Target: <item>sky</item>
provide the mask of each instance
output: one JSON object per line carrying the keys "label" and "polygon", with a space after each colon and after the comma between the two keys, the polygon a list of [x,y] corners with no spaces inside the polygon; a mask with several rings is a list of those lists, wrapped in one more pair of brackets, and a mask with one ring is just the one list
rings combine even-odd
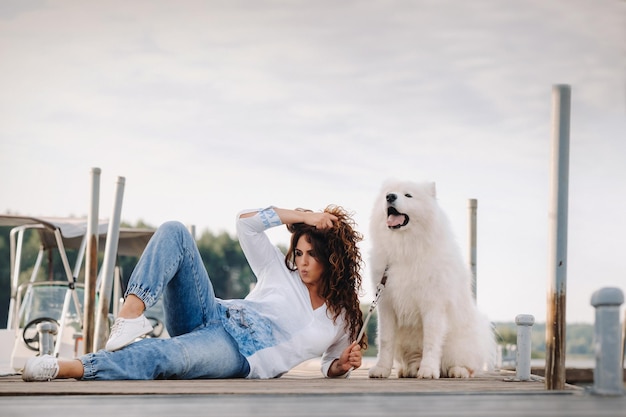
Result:
{"label": "sky", "polygon": [[[609,286],[626,290],[626,268],[623,258],[626,235],[626,2],[617,0],[528,0],[303,1],[299,0],[150,1],[2,0],[0,10],[0,213],[34,216],[86,216],[89,208],[91,168],[101,168],[99,217],[112,217],[117,178],[124,177],[122,220],[134,224],[140,220],[154,226],[177,219],[202,231],[233,233],[236,215],[241,209],[273,206],[318,209],[337,203],[352,212],[364,237],[361,247],[365,258],[363,302],[374,297],[367,265],[369,219],[379,187],[386,178],[436,182],[439,205],[447,214],[464,257],[468,252],[468,199],[477,199],[477,306],[493,321],[513,321],[518,314],[534,314],[536,322],[545,322],[550,275],[548,262],[553,88],[561,83],[571,87],[566,321],[593,323],[595,313],[589,302],[594,291]],[[282,228],[269,232],[274,242],[287,244],[288,233]]]}

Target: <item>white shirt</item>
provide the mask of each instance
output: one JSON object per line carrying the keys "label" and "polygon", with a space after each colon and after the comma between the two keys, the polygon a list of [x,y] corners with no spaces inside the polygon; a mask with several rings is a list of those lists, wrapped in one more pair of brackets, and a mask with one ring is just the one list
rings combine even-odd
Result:
{"label": "white shirt", "polygon": [[321,371],[326,377],[330,366],[350,344],[348,334],[344,328],[344,318],[341,314],[334,323],[325,305],[313,310],[308,289],[301,280],[297,271],[290,271],[284,264],[285,255],[270,242],[265,230],[282,224],[276,212],[271,208],[261,210],[252,217],[241,218],[241,212],[237,218],[237,232],[240,244],[251,268],[257,279],[255,287],[244,300],[223,300],[221,303],[238,315],[240,309],[246,310],[235,321],[255,328],[249,337],[256,340],[243,349],[251,368],[248,378],[271,378],[279,376],[306,360],[322,356]]}

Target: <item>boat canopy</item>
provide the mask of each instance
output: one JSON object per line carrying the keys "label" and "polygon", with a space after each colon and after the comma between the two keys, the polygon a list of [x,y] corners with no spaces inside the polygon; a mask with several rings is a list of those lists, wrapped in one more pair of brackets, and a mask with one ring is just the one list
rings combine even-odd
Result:
{"label": "boat canopy", "polygon": [[[0,226],[11,227],[10,236],[11,258],[11,294],[8,313],[7,328],[16,328],[18,319],[16,308],[18,304],[18,294],[25,230],[32,230],[38,233],[40,240],[39,252],[32,271],[29,286],[35,282],[39,268],[42,262],[44,252],[57,250],[63,263],[68,286],[67,293],[73,298],[76,311],[81,312],[80,303],[74,290],[79,272],[84,258],[88,238],[87,233],[88,219],[81,218],[36,217],[24,216],[0,215]],[[124,228],[119,228],[116,255],[140,257],[154,232],[154,229]],[[109,224],[108,220],[99,220],[97,232],[100,250],[107,251],[106,242]],[[68,248],[78,251],[73,270],[70,265],[67,255]],[[68,311],[70,297],[64,304],[64,311]]]}
{"label": "boat canopy", "polygon": [[[44,250],[57,248],[57,242],[55,236],[55,230],[59,230],[63,240],[63,244],[66,249],[79,249],[87,232],[88,219],[84,218],[35,217],[6,215],[0,215],[0,226],[16,227],[23,226],[37,230]],[[155,230],[146,228],[127,228],[121,227],[119,233],[118,254],[125,256],[140,256]],[[99,247],[104,248],[108,226],[108,220],[98,220]]]}

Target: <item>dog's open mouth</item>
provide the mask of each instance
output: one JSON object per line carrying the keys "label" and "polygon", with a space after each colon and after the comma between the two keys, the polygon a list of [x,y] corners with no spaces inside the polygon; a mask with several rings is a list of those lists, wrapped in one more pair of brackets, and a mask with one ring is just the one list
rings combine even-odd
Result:
{"label": "dog's open mouth", "polygon": [[409,222],[409,216],[403,213],[398,212],[394,207],[388,207],[387,212],[388,217],[387,218],[387,224],[388,228],[393,229],[398,229],[408,224]]}

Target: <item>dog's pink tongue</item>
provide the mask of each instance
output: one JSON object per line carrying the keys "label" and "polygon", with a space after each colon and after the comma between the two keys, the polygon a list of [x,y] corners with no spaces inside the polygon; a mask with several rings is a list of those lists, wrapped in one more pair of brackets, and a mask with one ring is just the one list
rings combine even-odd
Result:
{"label": "dog's pink tongue", "polygon": [[390,227],[394,227],[400,225],[402,225],[405,219],[405,215],[393,215],[393,214],[388,216],[387,221],[387,226]]}

